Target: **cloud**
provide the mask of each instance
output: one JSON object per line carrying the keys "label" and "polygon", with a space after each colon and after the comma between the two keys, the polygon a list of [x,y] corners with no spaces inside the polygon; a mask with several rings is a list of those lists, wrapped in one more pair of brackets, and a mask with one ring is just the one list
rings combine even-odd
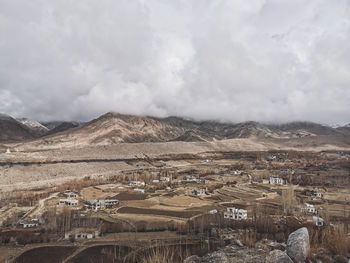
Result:
{"label": "cloud", "polygon": [[0,0],[0,112],[42,120],[68,119],[75,120],[87,120],[109,111],[134,114],[165,116],[173,115],[203,120],[210,119],[234,122],[252,120],[267,122],[283,122],[297,120],[306,120],[332,124],[350,122],[350,48],[350,3],[346,0],[304,0],[286,1],[276,0],[204,1],[186,0],[162,1],[158,0],[138,1],[89,0],[81,1],[53,0],[11,1]]}

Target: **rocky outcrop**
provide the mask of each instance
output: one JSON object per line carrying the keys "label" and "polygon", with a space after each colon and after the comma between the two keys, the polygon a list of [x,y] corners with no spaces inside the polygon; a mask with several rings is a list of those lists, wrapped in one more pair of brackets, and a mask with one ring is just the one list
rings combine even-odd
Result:
{"label": "rocky outcrop", "polygon": [[184,263],[208,263],[212,262],[223,263],[228,263],[232,262],[225,253],[224,251],[217,251],[210,254],[203,258],[199,258],[198,256],[193,256],[185,260]]}
{"label": "rocky outcrop", "polygon": [[203,257],[199,257],[195,255],[185,259],[184,263],[265,263],[265,251],[262,249],[249,248],[245,246],[241,246],[234,244],[235,245],[230,245],[220,249],[217,251],[210,253]]}
{"label": "rocky outcrop", "polygon": [[269,257],[267,261],[270,263],[293,263],[293,262],[289,256],[284,252],[280,250],[275,249],[269,253]]}
{"label": "rocky outcrop", "polygon": [[290,234],[287,243],[287,255],[292,259],[294,263],[303,263],[309,254],[310,251],[309,236],[307,228],[304,227],[297,230]]}

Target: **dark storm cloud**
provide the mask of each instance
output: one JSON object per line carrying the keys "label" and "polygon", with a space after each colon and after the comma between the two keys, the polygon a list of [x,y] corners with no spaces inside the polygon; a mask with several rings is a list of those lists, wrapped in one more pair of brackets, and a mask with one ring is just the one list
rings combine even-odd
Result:
{"label": "dark storm cloud", "polygon": [[171,1],[135,1],[93,0],[79,1],[57,0],[50,1],[42,0],[0,0],[0,112],[42,120],[63,119],[75,119],[86,120],[108,111],[136,114],[163,116],[174,115],[200,119],[214,119],[233,122],[249,120],[272,122],[278,121],[307,120],[326,123],[345,123],[350,121],[350,10],[348,0],[302,0],[284,1],[280,0],[200,1],[177,0]]}

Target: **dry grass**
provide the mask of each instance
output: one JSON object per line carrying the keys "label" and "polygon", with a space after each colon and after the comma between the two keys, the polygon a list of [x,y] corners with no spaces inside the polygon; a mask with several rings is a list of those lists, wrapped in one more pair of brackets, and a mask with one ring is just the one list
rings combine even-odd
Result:
{"label": "dry grass", "polygon": [[250,247],[254,247],[257,241],[257,235],[256,231],[252,230],[249,230],[245,229],[242,234],[241,241],[242,239],[243,244]]}
{"label": "dry grass", "polygon": [[179,248],[165,247],[159,247],[152,249],[151,252],[142,259],[141,263],[167,263],[182,262],[188,255],[187,255],[183,258],[182,259],[182,254]]}
{"label": "dry grass", "polygon": [[335,255],[346,255],[350,250],[350,239],[347,235],[345,230],[343,226],[338,226],[334,228],[329,227],[322,229],[310,230],[310,236],[311,246],[314,251],[316,251],[320,249],[324,249],[328,250],[330,254]]}

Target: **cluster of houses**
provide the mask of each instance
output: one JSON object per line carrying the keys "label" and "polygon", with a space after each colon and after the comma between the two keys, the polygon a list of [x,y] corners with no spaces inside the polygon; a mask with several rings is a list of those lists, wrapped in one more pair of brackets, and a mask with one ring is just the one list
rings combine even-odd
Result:
{"label": "cluster of houses", "polygon": [[316,217],[317,211],[317,210],[315,206],[313,204],[305,203],[305,206],[301,208],[301,212],[303,213],[312,214],[312,221],[316,226],[320,227],[324,225],[324,221],[321,217],[317,216]]}
{"label": "cluster of houses", "polygon": [[[85,202],[86,207],[89,209],[96,211],[104,210],[105,209],[112,208],[118,205],[119,201],[115,199],[106,199],[100,200],[102,199],[97,199],[95,200],[90,200]],[[58,204],[59,206],[76,207],[79,205],[78,194],[74,192],[68,191],[67,191],[62,194],[65,198],[63,199],[59,199],[59,203]]]}
{"label": "cluster of houses", "polygon": [[313,200],[318,200],[323,198],[323,194],[324,190],[322,189],[318,189],[316,186],[314,189],[310,190],[311,189],[307,189],[302,193],[305,195],[309,197]]}

